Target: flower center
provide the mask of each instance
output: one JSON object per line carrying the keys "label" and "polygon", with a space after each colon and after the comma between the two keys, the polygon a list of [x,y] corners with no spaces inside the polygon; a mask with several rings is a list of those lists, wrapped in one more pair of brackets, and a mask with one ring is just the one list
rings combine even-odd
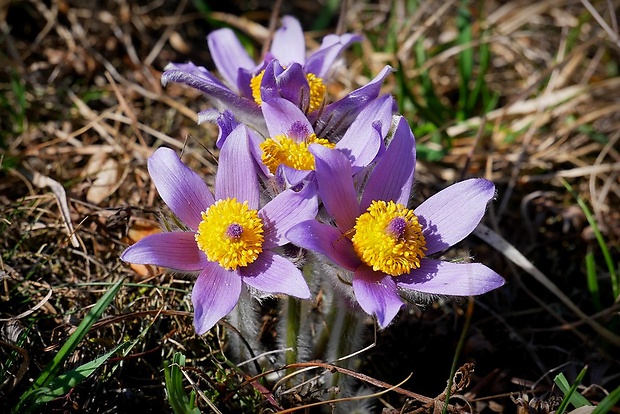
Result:
{"label": "flower center", "polygon": [[247,202],[241,203],[234,199],[227,198],[218,200],[202,213],[202,220],[199,225],[195,239],[199,248],[206,254],[209,261],[217,262],[225,269],[232,270],[249,265],[254,262],[262,251],[262,244],[264,240],[263,231],[263,223],[259,216],[257,211],[249,208]]}
{"label": "flower center", "polygon": [[392,201],[373,201],[367,211],[358,217],[354,228],[355,234],[351,239],[355,250],[362,261],[376,271],[380,271],[392,276],[398,276],[420,267],[420,260],[425,256],[424,252],[426,243],[417,216],[403,205],[397,204]]}
{"label": "flower center", "polygon": [[[325,97],[326,92],[326,88],[321,78],[312,73],[305,74],[309,85],[310,93],[310,99],[308,111],[312,112],[320,108]],[[250,85],[253,99],[258,105],[262,105],[262,101],[260,89],[261,83],[265,72],[263,69],[260,73],[252,77],[250,81]]]}
{"label": "flower center", "polygon": [[326,139],[318,138],[313,132],[299,143],[285,135],[279,135],[265,140],[260,146],[262,153],[261,160],[268,168],[273,175],[281,163],[292,168],[300,170],[314,170],[315,164],[315,160],[313,155],[308,149],[309,145],[314,143],[322,145],[329,148],[334,148],[335,144],[330,142]]}

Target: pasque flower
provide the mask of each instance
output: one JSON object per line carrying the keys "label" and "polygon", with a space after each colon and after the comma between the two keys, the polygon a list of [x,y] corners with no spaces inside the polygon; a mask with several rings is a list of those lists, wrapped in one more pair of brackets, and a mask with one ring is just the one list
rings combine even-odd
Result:
{"label": "pasque flower", "polygon": [[241,124],[233,130],[221,149],[214,196],[200,177],[185,165],[171,149],[159,148],[148,160],[149,172],[161,197],[187,228],[148,236],[128,248],[122,255],[122,259],[132,263],[151,264],[188,272],[199,272],[192,293],[194,312],[194,325],[197,333],[202,334],[233,309],[238,301],[244,284],[263,292],[286,294],[301,298],[310,298],[310,292],[301,272],[288,260],[274,250],[288,241],[283,234],[294,224],[315,217],[317,213],[316,189],[309,185],[299,191],[286,190],[259,209],[260,190],[253,159],[248,146],[248,129]]}
{"label": "pasque flower", "polygon": [[[269,51],[262,61],[257,64],[249,55],[231,29],[225,28],[214,31],[207,36],[207,43],[216,67],[224,81],[222,82],[207,69],[192,63],[172,63],[167,66],[162,76],[162,83],[175,82],[185,83],[204,92],[219,110],[231,109],[239,121],[261,129],[259,106],[261,102],[260,87],[266,67],[273,60],[279,61],[278,67],[287,67],[287,74],[278,73],[279,88],[284,88],[286,97],[291,96],[291,91],[295,89],[300,93],[299,84],[306,93],[304,100],[307,110],[315,110],[321,106],[325,93],[324,79],[335,61],[342,51],[353,43],[361,40],[361,36],[350,34],[325,36],[320,47],[306,57],[306,48],[303,31],[298,21],[290,16],[283,16],[281,26],[275,33]],[[272,69],[269,74],[274,75]]]}
{"label": "pasque flower", "polygon": [[[270,136],[253,149],[256,158],[262,162],[271,174],[275,174],[279,167],[286,169],[285,174],[290,174],[288,169],[305,170],[314,170],[314,155],[309,151],[309,147],[313,144],[321,145],[328,148],[335,148],[346,154],[352,165],[354,173],[371,163],[379,152],[383,141],[389,130],[391,124],[393,101],[390,95],[384,95],[369,103],[359,114],[341,138],[336,142],[329,136],[317,136],[310,122],[300,109],[290,102],[282,98],[276,98],[263,102],[262,110]],[[252,144],[257,144],[256,140],[252,140]]]}
{"label": "pasque flower", "polygon": [[[382,82],[392,70],[388,65],[371,81],[336,102],[324,103],[326,93],[325,84],[333,63],[345,48],[360,40],[360,36],[349,34],[325,36],[320,47],[306,56],[306,46],[300,23],[293,17],[283,16],[281,27],[275,32],[270,50],[261,62],[255,63],[238,40],[233,31],[227,28],[216,30],[207,36],[208,46],[217,69],[223,80],[221,80],[203,66],[198,66],[193,63],[171,63],[165,69],[161,79],[164,85],[170,82],[182,83],[202,91],[219,112],[230,111],[237,122],[247,124],[264,135],[267,131],[260,109],[263,101],[276,97],[287,99],[303,111],[322,135],[341,135],[365,106],[379,95]],[[225,114],[226,120],[209,109],[198,113],[198,123],[216,120],[230,122],[230,116]],[[218,146],[224,141],[218,138]]]}
{"label": "pasque flower", "polygon": [[481,294],[503,285],[504,278],[480,263],[455,263],[433,259],[428,257],[455,244],[471,233],[481,220],[488,202],[495,196],[494,184],[484,179],[470,179],[454,184],[431,197],[414,209],[407,208],[414,176],[415,160],[415,141],[407,122],[401,117],[398,122],[390,145],[378,159],[359,201],[352,177],[351,165],[348,159],[338,151],[316,145],[309,147],[315,158],[315,171],[320,197],[334,224],[310,220],[294,225],[285,236],[296,245],[322,254],[341,267],[352,272],[352,289],[357,302],[366,313],[375,315],[382,329],[390,323],[403,305],[400,293],[414,291],[431,294],[464,296]]}

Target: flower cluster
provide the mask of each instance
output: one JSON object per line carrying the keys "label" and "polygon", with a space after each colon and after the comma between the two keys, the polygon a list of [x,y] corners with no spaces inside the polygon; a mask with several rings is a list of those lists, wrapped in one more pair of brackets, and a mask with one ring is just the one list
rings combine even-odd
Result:
{"label": "flower cluster", "polygon": [[[189,63],[169,64],[162,77],[162,83],[180,82],[203,91],[216,108],[202,112],[198,121],[215,120],[221,129],[217,142],[220,152],[214,195],[199,176],[185,165],[171,149],[158,148],[148,161],[149,173],[161,197],[185,227],[145,237],[122,253],[123,261],[157,265],[181,271],[198,273],[192,293],[195,330],[202,335],[235,307],[244,288],[258,296],[281,294],[307,300],[316,286],[346,297],[347,301],[375,318],[381,328],[387,327],[413,293],[463,296],[483,294],[504,284],[502,277],[482,264],[449,262],[436,259],[436,254],[459,242],[475,229],[496,192],[493,183],[484,179],[470,179],[452,185],[415,207],[409,206],[416,162],[415,138],[404,117],[396,114],[394,101],[390,95],[380,95],[381,84],[392,69],[386,66],[374,80],[333,103],[326,92],[332,65],[344,49],[361,38],[353,34],[325,36],[319,49],[306,56],[303,31],[296,19],[286,16],[275,34],[270,49],[262,61],[255,64],[230,29],[219,29],[208,36],[208,45],[222,81],[205,68]],[[304,273],[290,261],[288,244],[307,251]]]}

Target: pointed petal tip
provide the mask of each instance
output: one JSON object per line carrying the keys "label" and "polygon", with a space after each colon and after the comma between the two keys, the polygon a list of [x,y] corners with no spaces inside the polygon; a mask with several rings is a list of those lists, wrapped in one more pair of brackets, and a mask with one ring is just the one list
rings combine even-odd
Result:
{"label": "pointed petal tip", "polygon": [[419,268],[406,275],[396,277],[396,283],[402,288],[430,294],[454,296],[473,296],[485,294],[506,284],[504,278],[486,266],[480,263],[456,263],[424,258]]}
{"label": "pointed petal tip", "polygon": [[217,322],[214,323],[210,325],[206,324],[204,319],[201,319],[194,317],[193,326],[194,324],[195,331],[198,336],[202,335],[209,331]]}

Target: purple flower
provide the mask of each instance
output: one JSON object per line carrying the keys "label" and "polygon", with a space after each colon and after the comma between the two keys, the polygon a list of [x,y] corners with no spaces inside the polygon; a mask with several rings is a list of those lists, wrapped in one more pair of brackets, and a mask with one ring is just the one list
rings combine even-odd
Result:
{"label": "purple flower", "polygon": [[338,142],[332,142],[331,137],[321,136],[317,137],[308,119],[300,109],[289,101],[282,98],[276,98],[263,102],[262,110],[270,137],[251,150],[258,160],[262,161],[270,174],[275,174],[279,167],[285,169],[285,175],[291,175],[288,169],[305,170],[314,170],[314,156],[308,149],[313,144],[318,144],[330,148],[336,148],[347,156],[355,173],[362,169],[372,162],[380,151],[391,124],[393,101],[390,95],[384,95],[369,103],[359,114],[345,133]]}
{"label": "purple flower", "polygon": [[[307,109],[314,110],[321,105],[325,90],[323,79],[341,52],[353,43],[361,40],[360,36],[350,34],[326,36],[318,49],[306,57],[306,48],[303,31],[298,21],[290,16],[283,16],[282,25],[276,32],[269,51],[263,62],[256,64],[246,51],[231,29],[226,28],[217,30],[208,35],[207,43],[216,67],[225,82],[222,82],[202,66],[197,66],[192,63],[170,63],[162,75],[162,84],[173,82],[184,83],[205,93],[219,110],[230,109],[238,120],[262,131],[264,125],[260,117],[259,105],[261,101],[260,87],[267,63],[276,60],[289,71],[278,79],[279,87],[285,91],[281,96],[288,98],[295,88],[299,95],[299,82],[308,92],[306,96]],[[295,103],[300,104],[304,99],[296,98]],[[205,118],[199,113],[199,121]]]}
{"label": "purple flower", "polygon": [[356,300],[365,312],[376,315],[379,325],[383,328],[389,324],[403,305],[399,292],[415,291],[432,294],[467,296],[481,294],[505,284],[503,278],[480,263],[454,263],[432,259],[427,256],[441,251],[455,244],[470,234],[480,221],[490,200],[495,196],[494,184],[484,179],[472,179],[454,184],[431,197],[414,210],[406,208],[413,182],[415,163],[415,141],[407,122],[401,117],[395,130],[393,139],[388,148],[378,160],[366,184],[362,197],[358,200],[352,177],[350,162],[342,153],[319,146],[312,146],[311,151],[315,157],[319,194],[326,209],[334,220],[335,226],[311,219],[294,226],[285,235],[295,245],[323,254],[338,265],[352,272],[352,287]]}
{"label": "purple flower", "polygon": [[318,207],[314,188],[307,186],[298,192],[286,190],[258,210],[260,190],[252,157],[249,152],[247,127],[240,125],[232,132],[221,150],[214,197],[202,179],[185,165],[171,149],[159,148],[148,160],[149,172],[161,197],[181,221],[187,226],[187,230],[160,233],[146,237],[127,249],[120,258],[131,263],[151,264],[189,272],[199,272],[192,294],[195,315],[193,323],[198,334],[204,333],[234,308],[240,296],[243,283],[263,292],[287,294],[302,298],[310,298],[310,292],[301,272],[289,261],[276,253],[274,249],[288,242],[283,234],[296,223],[316,217]]}
{"label": "purple flower", "polygon": [[380,90],[384,80],[393,70],[390,66],[385,66],[378,75],[367,84],[351,92],[343,98],[327,105],[327,106],[320,111],[316,111],[307,115],[314,126],[316,133],[323,136],[329,136],[335,138],[340,137],[358,115],[369,103],[379,96]]}

